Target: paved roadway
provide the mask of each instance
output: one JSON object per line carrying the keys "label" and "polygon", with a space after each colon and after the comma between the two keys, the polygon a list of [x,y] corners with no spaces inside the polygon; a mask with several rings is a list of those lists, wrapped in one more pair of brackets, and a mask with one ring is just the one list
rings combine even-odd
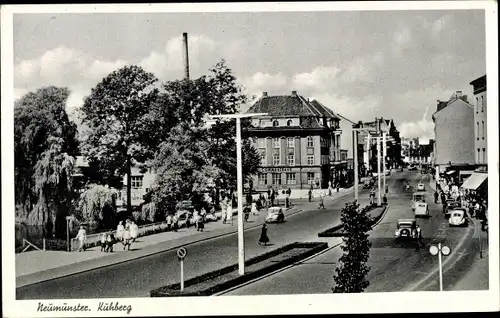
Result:
{"label": "paved roadway", "polygon": [[[430,291],[439,289],[437,267],[438,261],[436,256],[431,256],[428,248],[430,244],[441,242],[451,247],[453,253],[444,259],[444,276],[443,280],[444,290],[451,287],[454,283],[464,275],[478,256],[477,248],[477,240],[471,238],[475,228],[471,225],[467,228],[449,228],[447,221],[443,216],[441,210],[441,205],[433,203],[432,190],[428,184],[430,177],[416,172],[394,172],[388,182],[389,188],[388,202],[390,207],[382,221],[371,232],[369,238],[372,244],[369,262],[371,268],[368,278],[370,284],[366,292],[414,291]],[[224,295],[262,295],[332,293],[331,289],[334,285],[333,276],[337,262],[342,253],[338,246],[318,256],[295,265],[287,269],[231,291]],[[412,194],[404,191],[404,180],[409,180],[415,189],[419,182],[423,181],[426,185],[427,201],[430,207],[432,216],[427,219],[418,219],[424,238],[425,247],[417,249],[413,242],[406,244],[394,243],[393,237],[397,219],[404,218],[413,218],[411,203]],[[330,238],[329,247],[341,242],[340,238]],[[367,199],[366,192],[359,200]]]}
{"label": "paved roadway", "polygon": [[[124,297],[149,297],[149,291],[162,286],[178,282],[179,278],[179,264],[174,250],[173,250],[118,264],[22,287],[16,289],[16,299],[36,299]],[[260,228],[251,229],[245,232],[246,252],[247,259],[285,244],[297,241],[318,241],[317,233],[331,227],[340,222],[340,208],[344,206],[346,202],[353,200],[354,194],[352,193],[333,201],[325,201],[326,209],[317,210],[317,203],[305,203],[302,212],[289,217],[285,223],[269,225],[268,235],[274,245],[266,247],[257,244],[260,234]],[[187,246],[188,252],[184,267],[186,279],[232,264],[237,263],[237,238],[236,233]]]}

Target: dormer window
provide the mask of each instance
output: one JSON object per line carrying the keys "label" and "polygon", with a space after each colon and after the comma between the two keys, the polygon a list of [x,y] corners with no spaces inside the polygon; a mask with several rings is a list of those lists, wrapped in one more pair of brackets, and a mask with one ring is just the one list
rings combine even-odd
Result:
{"label": "dormer window", "polygon": [[274,120],[273,123],[273,127],[278,127],[279,125],[279,124],[278,120]]}
{"label": "dormer window", "polygon": [[287,126],[292,126],[293,121],[292,120],[288,120],[287,122]]}

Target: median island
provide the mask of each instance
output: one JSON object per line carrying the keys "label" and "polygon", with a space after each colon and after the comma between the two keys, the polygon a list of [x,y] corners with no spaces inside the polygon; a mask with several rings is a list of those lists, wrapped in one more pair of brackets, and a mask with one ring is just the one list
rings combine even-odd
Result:
{"label": "median island", "polygon": [[184,291],[181,292],[179,283],[166,286],[150,291],[150,297],[168,297],[191,296],[209,296],[242,284],[295,263],[319,252],[327,248],[328,244],[324,242],[296,242],[281,247],[250,259],[245,262],[245,275],[239,275],[238,270],[238,264],[234,264],[184,281]]}

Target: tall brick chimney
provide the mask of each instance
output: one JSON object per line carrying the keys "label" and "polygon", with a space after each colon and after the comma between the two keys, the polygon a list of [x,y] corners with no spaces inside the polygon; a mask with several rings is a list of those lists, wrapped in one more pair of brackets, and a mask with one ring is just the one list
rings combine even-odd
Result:
{"label": "tall brick chimney", "polygon": [[188,45],[188,35],[187,33],[183,33],[183,53],[184,71],[184,75],[185,79],[189,79],[189,64]]}
{"label": "tall brick chimney", "polygon": [[267,97],[268,95],[268,93],[267,92],[263,92],[262,95],[263,97]]}
{"label": "tall brick chimney", "polygon": [[294,92],[293,90],[291,95],[293,96],[297,96],[297,91],[294,90]]}

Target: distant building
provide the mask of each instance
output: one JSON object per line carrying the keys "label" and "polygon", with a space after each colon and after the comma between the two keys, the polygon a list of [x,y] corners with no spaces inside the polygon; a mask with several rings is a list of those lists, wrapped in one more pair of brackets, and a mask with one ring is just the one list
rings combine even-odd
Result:
{"label": "distant building", "polygon": [[487,152],[488,152],[487,141],[487,107],[486,84],[486,74],[474,80],[469,84],[473,86],[474,102],[474,138],[475,160],[476,165],[480,165],[486,169],[488,161]]}
{"label": "distant building", "polygon": [[317,101],[311,101],[292,91],[292,95],[278,96],[270,96],[265,92],[250,108],[246,113],[268,113],[266,117],[252,118],[252,127],[249,131],[255,146],[261,154],[262,162],[258,172],[253,181],[253,188],[259,191],[264,191],[271,187],[281,189],[287,188],[298,189],[307,189],[311,186],[326,188],[332,179],[332,162],[340,159],[340,144],[339,117],[332,111]]}
{"label": "distant building", "polygon": [[[386,165],[388,167],[395,167],[401,164],[401,140],[400,133],[397,129],[392,119],[377,118],[375,121],[361,123],[363,127],[370,127],[375,129],[379,129],[379,131],[387,131],[387,137],[392,137],[393,141],[386,141],[387,146]],[[367,151],[365,155],[364,161],[367,166],[368,171],[377,172],[377,144],[375,138],[369,138],[369,145],[367,145]],[[381,148],[381,153],[382,155],[383,148]]]}
{"label": "distant building", "polygon": [[474,129],[473,125],[474,111],[474,107],[468,103],[466,95],[462,95],[462,91],[456,91],[447,102],[442,101],[438,101],[436,112],[432,116],[435,133],[434,162],[436,170],[436,177],[439,177],[440,173],[452,174],[459,170],[463,170],[465,166],[474,165],[475,161],[474,152]]}

